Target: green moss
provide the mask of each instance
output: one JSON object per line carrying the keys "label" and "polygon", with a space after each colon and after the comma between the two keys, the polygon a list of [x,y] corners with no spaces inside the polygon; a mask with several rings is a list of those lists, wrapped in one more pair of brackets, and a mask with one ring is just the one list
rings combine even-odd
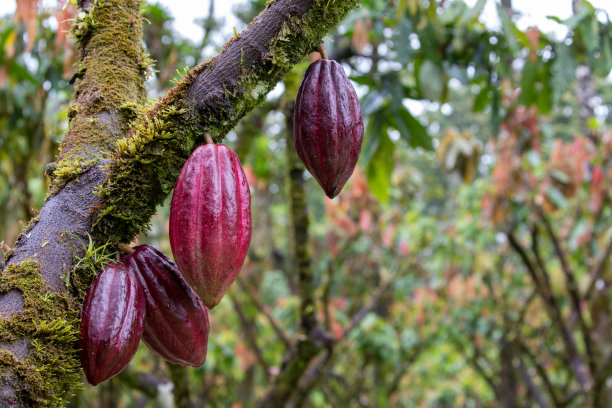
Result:
{"label": "green moss", "polygon": [[25,406],[50,407],[64,405],[75,389],[81,385],[80,376],[80,362],[76,346],[79,336],[79,321],[78,312],[65,294],[53,292],[49,289],[41,275],[38,264],[32,260],[8,266],[0,278],[0,293],[19,291],[24,297],[23,311],[6,319],[0,319],[0,343],[12,343],[20,339],[31,339],[28,357],[23,361],[17,360],[13,354],[5,350],[0,351],[0,365],[3,372],[10,371],[22,385],[16,393]]}
{"label": "green moss", "polygon": [[54,170],[49,174],[50,180],[49,193],[54,194],[63,188],[64,185],[70,181],[76,179],[79,175],[83,174],[98,163],[99,159],[95,158],[87,160],[80,157],[67,157],[55,163]]}
{"label": "green moss", "polygon": [[104,201],[104,208],[100,209],[98,217],[94,222],[92,231],[95,236],[102,239],[109,239],[115,242],[129,242],[136,234],[145,229],[157,205],[161,204],[172,189],[182,165],[192,152],[197,142],[203,143],[202,133],[198,131],[196,116],[185,108],[172,105],[158,112],[155,116],[147,116],[134,127],[134,131],[128,137],[118,140],[116,146],[115,160],[109,171],[111,175],[103,188],[96,192]]}
{"label": "green moss", "polygon": [[88,235],[88,242],[83,242],[77,237],[85,252],[82,257],[75,257],[73,264],[72,270],[67,271],[62,277],[72,296],[73,301],[78,304],[83,304],[86,291],[95,277],[107,264],[116,260],[116,253],[109,242],[99,246],[96,245],[91,235]]}

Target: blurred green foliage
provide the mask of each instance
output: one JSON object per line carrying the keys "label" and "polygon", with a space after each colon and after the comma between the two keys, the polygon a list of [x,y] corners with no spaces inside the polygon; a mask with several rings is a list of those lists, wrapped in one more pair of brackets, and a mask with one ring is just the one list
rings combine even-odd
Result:
{"label": "blurred green foliage", "polygon": [[[570,19],[557,22],[568,28],[567,38],[556,38],[533,28],[522,30],[516,26],[517,16],[498,6],[499,29],[492,29],[481,20],[485,0],[468,7],[465,1],[362,0],[362,6],[325,40],[329,55],[342,63],[359,92],[367,130],[358,169],[341,196],[327,201],[315,180],[306,174],[306,182],[318,321],[337,343],[332,353],[318,355],[297,389],[300,407],[440,407],[607,406],[612,401],[605,387],[610,371],[612,328],[608,321],[612,275],[608,266],[612,221],[609,192],[612,179],[612,133],[610,129],[612,93],[608,77],[612,66],[612,25],[608,17],[584,0]],[[212,312],[208,362],[200,369],[187,369],[188,382],[173,387],[188,387],[193,406],[254,407],[272,385],[290,345],[299,337],[299,295],[296,276],[292,276],[286,184],[286,109],[293,99],[308,61],[297,66],[267,100],[226,137],[226,142],[237,151],[250,179],[254,220],[253,241],[246,266],[223,302]],[[55,51],[49,13],[39,12],[39,30],[32,51],[25,52],[24,28],[7,18],[0,20],[0,177],[1,229],[8,245],[15,239],[17,220],[26,221],[42,203],[45,189],[44,166],[54,155],[63,130],[69,89],[60,52]],[[142,346],[127,371],[97,388],[87,387],[75,399],[73,406],[172,406],[172,376],[162,361]],[[209,38],[197,45],[172,31],[167,10],[151,3],[145,7],[145,42],[159,72],[149,87],[156,93],[164,93],[177,69],[202,61],[202,51],[219,46]],[[589,118],[581,117],[575,75],[580,64],[587,68],[596,93]],[[148,235],[138,238],[171,254],[166,234],[169,209],[167,204],[159,209]],[[265,1],[251,1],[235,10],[246,23],[265,6]],[[210,15],[208,30],[219,30],[218,17]]]}

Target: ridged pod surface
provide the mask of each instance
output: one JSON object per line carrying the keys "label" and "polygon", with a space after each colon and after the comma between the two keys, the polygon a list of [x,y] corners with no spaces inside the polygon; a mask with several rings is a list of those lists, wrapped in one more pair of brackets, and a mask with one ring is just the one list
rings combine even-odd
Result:
{"label": "ridged pod surface", "polygon": [[217,305],[237,276],[244,262],[250,243],[252,225],[251,221],[250,192],[247,180],[237,155],[227,146],[210,143],[197,148],[183,166],[177,181],[172,198],[169,225],[169,237],[174,258],[185,279],[196,291],[208,308],[212,308]]}
{"label": "ridged pod surface", "polygon": [[138,277],[145,293],[146,307],[146,320],[142,340],[150,348],[158,353],[165,359],[172,363],[181,365],[198,367],[205,364],[206,358],[209,330],[208,312],[202,302],[181,276],[176,264],[157,248],[148,245],[134,247],[135,252],[125,257],[125,261]]}
{"label": "ridged pod surface", "polygon": [[340,64],[332,60],[320,59],[310,64],[304,76],[296,98],[294,116],[294,140],[297,153],[305,166],[322,187],[328,197],[332,198],[339,194],[355,168],[361,149],[364,131],[363,117],[357,94]]}
{"label": "ridged pod surface", "polygon": [[100,383],[120,372],[129,362],[135,354],[143,332],[145,316],[145,302],[143,290],[138,279],[129,273],[128,269],[124,264],[116,263],[109,263],[100,274],[96,277],[86,293],[82,312],[80,350],[81,361],[88,382],[94,386]]}

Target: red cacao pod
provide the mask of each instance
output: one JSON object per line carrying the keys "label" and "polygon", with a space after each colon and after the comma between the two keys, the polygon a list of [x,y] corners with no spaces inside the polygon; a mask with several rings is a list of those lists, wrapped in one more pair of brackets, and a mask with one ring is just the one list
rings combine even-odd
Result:
{"label": "red cacao pod", "polygon": [[172,363],[181,365],[198,367],[205,364],[206,358],[209,330],[208,312],[202,302],[181,276],[176,264],[157,248],[147,245],[134,247],[135,252],[126,257],[125,261],[135,273],[144,289],[146,304],[146,318],[142,340],[150,348]]}
{"label": "red cacao pod", "polygon": [[177,181],[172,198],[169,225],[169,237],[174,258],[185,279],[202,299],[209,309],[217,305],[237,276],[243,264],[250,244],[252,223],[251,224],[250,193],[248,183],[237,155],[227,146],[210,143],[197,148],[183,166]]}
{"label": "red cacao pod", "polygon": [[363,117],[356,93],[340,64],[332,60],[320,59],[310,64],[299,88],[295,103],[294,120],[294,140],[297,153],[307,169],[319,183],[328,197],[332,198],[339,194],[355,168],[361,149],[364,131]]}
{"label": "red cacao pod", "polygon": [[124,264],[116,263],[109,263],[100,274],[96,277],[86,293],[82,312],[80,350],[81,361],[88,382],[93,385],[100,383],[120,372],[129,362],[135,354],[143,332],[145,316],[145,302],[143,290],[137,278],[130,274],[128,269]]}

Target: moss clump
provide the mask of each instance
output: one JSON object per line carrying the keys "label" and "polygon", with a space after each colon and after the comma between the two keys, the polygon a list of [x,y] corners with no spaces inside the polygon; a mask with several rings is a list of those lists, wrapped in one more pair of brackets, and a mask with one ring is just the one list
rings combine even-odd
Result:
{"label": "moss clump", "polygon": [[77,157],[69,157],[71,158],[66,158],[54,164],[53,168],[49,175],[50,179],[49,194],[52,195],[56,193],[60,190],[70,181],[76,179],[79,175],[83,174],[97,164],[99,160],[94,158],[88,160]]}
{"label": "moss clump", "polygon": [[10,265],[5,269],[0,278],[0,293],[7,293],[11,291],[18,291],[24,296],[23,311],[6,319],[0,318],[0,342],[9,344],[21,339],[30,339],[29,353],[24,361],[19,361],[11,352],[4,350],[0,351],[0,370],[11,373],[22,386],[16,393],[24,406],[51,407],[64,405],[77,387],[81,386],[80,375],[80,362],[77,350],[77,342],[79,338],[79,313],[66,295],[51,291],[41,276],[38,264],[33,261],[26,261],[21,263]]}
{"label": "moss clump", "polygon": [[[83,303],[86,291],[97,274],[109,263],[117,260],[115,251],[109,242],[99,246],[96,245],[91,235],[88,235],[88,241],[87,243],[76,237],[84,249],[84,253],[82,257],[75,256],[72,269],[67,271],[62,277],[72,296],[73,302],[80,305]],[[78,253],[80,249],[75,249],[72,253]]]}
{"label": "moss clump", "polygon": [[182,165],[190,155],[198,141],[203,142],[202,136],[197,127],[198,120],[186,108],[171,105],[153,115],[147,116],[135,126],[133,132],[127,137],[117,141],[113,165],[108,169],[110,174],[106,184],[96,193],[102,198],[104,205],[93,224],[92,232],[98,239],[109,239],[116,243],[121,242],[129,242],[137,234],[147,228],[150,219],[157,205],[161,204],[172,189]]}

